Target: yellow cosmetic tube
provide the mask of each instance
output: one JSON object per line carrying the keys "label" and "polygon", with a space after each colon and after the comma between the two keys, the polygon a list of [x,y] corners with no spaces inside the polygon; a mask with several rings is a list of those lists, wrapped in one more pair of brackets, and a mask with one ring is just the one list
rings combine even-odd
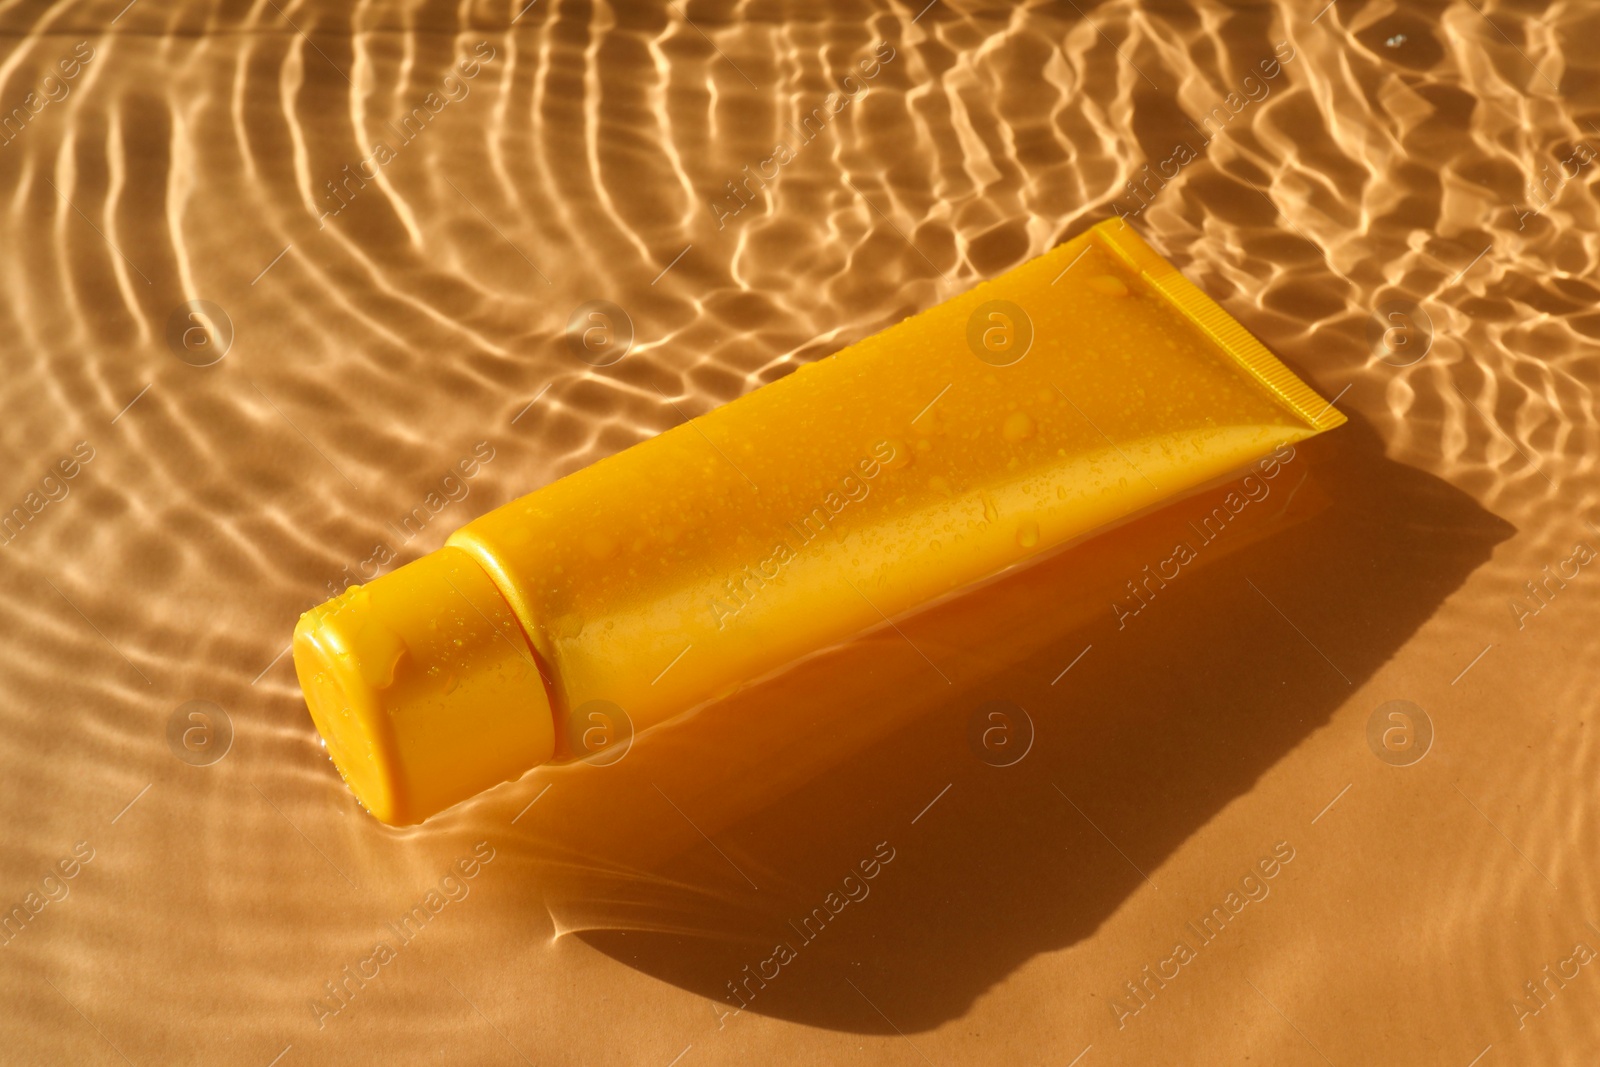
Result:
{"label": "yellow cosmetic tube", "polygon": [[384,823],[411,824],[546,761],[594,755],[593,722],[644,729],[941,596],[1226,475],[1273,450],[1341,424],[1345,419],[1117,219],[1110,220],[993,280],[729,403],[484,515],[452,534],[442,548],[305,613],[294,634],[294,661],[308,705],[333,761],[361,803]]}

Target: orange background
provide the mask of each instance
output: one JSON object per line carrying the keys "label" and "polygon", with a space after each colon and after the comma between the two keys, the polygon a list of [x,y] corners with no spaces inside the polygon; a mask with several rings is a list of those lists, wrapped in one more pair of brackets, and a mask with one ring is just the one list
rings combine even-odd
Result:
{"label": "orange background", "polygon": [[[0,653],[0,905],[40,907],[0,948],[7,1063],[1005,1063],[1540,1064],[1593,1062],[1597,1022],[1593,703],[1600,582],[1574,545],[1596,546],[1595,271],[1596,18],[1577,7],[1266,3],[1235,11],[1137,2],[885,5],[171,5],[112,3],[1,13],[0,106],[14,117],[0,152],[3,508],[28,511],[0,540],[6,646]],[[296,617],[363,562],[412,560],[471,517],[758,386],[1005,270],[1117,211],[1352,419],[1299,449],[1270,489],[1122,628],[1109,605],[1210,506],[1199,497],[807,662],[642,738],[615,765],[543,768],[408,832],[386,829],[358,810],[319,748],[284,652]],[[637,339],[620,363],[592,368],[565,345],[567,315],[589,299],[623,307]],[[1006,768],[977,758],[972,716],[996,699],[1026,710],[1033,744]],[[226,713],[232,744],[209,765],[178,759],[189,700]],[[880,69],[805,143],[788,130],[875,55]],[[792,155],[735,215],[721,198],[787,136]],[[326,187],[388,137],[394,157],[340,198]],[[231,329],[184,337],[190,299],[220,307]],[[493,451],[471,478],[443,481],[482,441]],[[1228,922],[1206,943],[1188,927],[1221,905]],[[389,132],[419,105],[429,116],[409,141]],[[808,940],[800,920],[832,902],[837,912]],[[1393,732],[1431,729],[1422,759]]]}

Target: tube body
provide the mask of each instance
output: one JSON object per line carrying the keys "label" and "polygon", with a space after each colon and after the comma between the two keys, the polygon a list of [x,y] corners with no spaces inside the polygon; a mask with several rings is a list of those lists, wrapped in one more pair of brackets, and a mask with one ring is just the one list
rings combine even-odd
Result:
{"label": "tube body", "polygon": [[639,730],[950,592],[1235,470],[1274,449],[1337,425],[1344,419],[1115,219],[961,296],[472,521],[446,542],[477,562],[514,616],[545,690],[554,756],[584,755],[572,713],[597,699],[618,706]]}

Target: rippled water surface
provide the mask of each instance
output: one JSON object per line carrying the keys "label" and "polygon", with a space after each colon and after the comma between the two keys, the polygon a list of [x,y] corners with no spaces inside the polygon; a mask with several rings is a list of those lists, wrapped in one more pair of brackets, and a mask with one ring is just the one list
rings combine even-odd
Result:
{"label": "rippled water surface", "polygon": [[[959,3],[381,5],[113,2],[0,6],[0,495],[5,648],[0,653],[0,904],[12,910],[0,958],[7,1063],[908,1063],[1591,1063],[1600,1034],[1594,720],[1600,609],[1596,294],[1600,11],[1581,3]],[[323,756],[284,652],[297,615],[352,579],[417,557],[470,517],[723,403],[1018,264],[1117,212],[1352,418],[1349,426],[1301,447],[1262,506],[1122,629],[1107,605],[1209,505],[1192,500],[810,661],[644,738],[615,766],[544,768],[408,832],[385,829],[359,811]],[[1028,710],[1033,746],[1008,768],[973,758],[971,714],[990,699]],[[590,300],[622,308],[635,344],[607,367],[575,359],[566,324]]]}

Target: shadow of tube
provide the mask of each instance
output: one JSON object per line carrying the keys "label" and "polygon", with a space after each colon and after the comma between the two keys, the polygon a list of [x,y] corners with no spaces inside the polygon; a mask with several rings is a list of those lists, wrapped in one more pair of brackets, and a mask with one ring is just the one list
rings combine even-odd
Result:
{"label": "shadow of tube", "polygon": [[[843,1031],[892,1032],[876,1004],[909,1033],[937,1026],[1034,955],[1083,940],[1186,839],[1331,715],[1514,530],[1442,480],[1388,460],[1370,427],[1354,418],[1346,430],[1297,445],[1297,455],[1246,495],[1239,480],[1201,493],[828,652],[641,737],[622,761],[604,768],[578,764],[538,772],[552,788],[517,824],[516,861],[557,928],[640,970],[708,998],[717,1013],[747,1010]],[[525,784],[486,802],[515,811],[529,797]],[[991,700],[1025,710],[1004,721],[984,717]],[[1169,563],[1181,541],[1192,558]]]}

